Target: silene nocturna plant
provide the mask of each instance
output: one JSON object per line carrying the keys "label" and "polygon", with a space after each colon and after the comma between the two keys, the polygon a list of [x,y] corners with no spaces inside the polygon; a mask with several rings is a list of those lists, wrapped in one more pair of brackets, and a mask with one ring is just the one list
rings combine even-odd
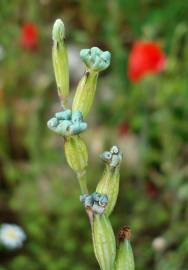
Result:
{"label": "silene nocturna plant", "polygon": [[103,152],[100,156],[105,164],[104,171],[94,193],[89,193],[87,186],[87,177],[88,155],[87,147],[80,134],[87,129],[87,124],[85,120],[92,106],[96,90],[99,73],[109,67],[111,58],[110,52],[102,50],[96,47],[81,50],[80,56],[85,65],[85,72],[78,84],[72,104],[72,108],[67,108],[67,99],[69,95],[69,75],[67,51],[65,44],[65,29],[64,24],[61,19],[57,19],[54,24],[52,34],[53,43],[52,54],[53,65],[58,93],[61,103],[62,111],[56,113],[47,123],[49,129],[62,136],[64,140],[64,149],[66,158],[69,165],[76,175],[80,186],[81,192],[80,201],[84,206],[90,222],[91,228],[94,251],[97,260],[101,270],[134,270],[134,259],[130,241],[130,229],[126,226],[121,229],[118,236],[118,245],[116,245],[116,241],[112,226],[109,218],[113,210],[117,200],[119,188],[120,173],[119,173],[122,156],[120,149],[116,146],[112,146],[110,150]]}

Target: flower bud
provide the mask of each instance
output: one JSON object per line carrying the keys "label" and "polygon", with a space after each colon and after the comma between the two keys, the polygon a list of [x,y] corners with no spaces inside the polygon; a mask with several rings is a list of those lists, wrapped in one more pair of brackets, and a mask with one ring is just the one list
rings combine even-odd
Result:
{"label": "flower bud", "polygon": [[67,137],[65,140],[64,146],[66,158],[69,165],[76,173],[82,174],[86,167],[87,167],[88,159],[88,155],[87,148],[83,140],[78,136],[70,136],[72,137]]}
{"label": "flower bud", "polygon": [[105,194],[108,196],[108,204],[105,210],[106,217],[107,216],[109,216],[112,212],[115,206],[117,200],[119,189],[119,181],[120,177],[119,170],[119,165],[122,159],[122,154],[118,148],[117,146],[113,146],[110,151],[105,151],[101,156],[102,159],[106,162],[106,166],[102,177],[97,186],[96,191],[100,193]]}
{"label": "flower bud", "polygon": [[116,243],[114,233],[111,224],[109,220],[106,216],[105,214],[99,215],[97,214],[94,216],[92,233],[93,243],[95,255],[100,266],[101,270],[109,270],[114,269],[114,265],[116,253]]}
{"label": "flower bud", "polygon": [[83,113],[83,117],[85,118],[89,112],[93,102],[96,90],[97,81],[99,72],[105,69],[110,65],[110,61],[111,55],[108,51],[104,52],[98,48],[94,47],[90,49],[85,49],[81,50],[80,55],[81,59],[82,59],[86,66],[86,71],[84,75],[80,81],[77,88],[72,107],[73,111],[78,110],[79,110]]}
{"label": "flower bud", "polygon": [[54,42],[60,42],[64,40],[65,34],[65,29],[63,21],[61,19],[57,19],[54,24],[53,27],[52,34],[52,38]]}
{"label": "flower bud", "polygon": [[52,32],[53,45],[52,52],[52,56],[54,72],[58,90],[58,94],[61,100],[63,106],[64,104],[65,106],[65,100],[67,97],[69,93],[69,77],[68,60],[67,51],[64,43],[65,31],[64,25],[61,19],[57,19],[54,24]]}
{"label": "flower bud", "polygon": [[130,227],[124,226],[120,231],[118,236],[119,240],[119,245],[116,258],[115,265],[115,270],[134,270],[135,268],[134,261],[134,257],[130,241],[131,236],[131,232],[129,228]]}
{"label": "flower bud", "polygon": [[108,51],[104,51],[104,52],[100,49],[96,47],[92,47],[91,49],[82,49],[80,53],[80,56],[82,60],[85,64],[88,69],[94,71],[99,72],[108,68],[110,64],[111,56],[110,52]]}
{"label": "flower bud", "polygon": [[80,196],[80,200],[84,205],[86,209],[90,208],[90,209],[93,213],[94,214],[103,214],[108,203],[108,198],[106,194],[102,194],[95,192],[91,194],[84,194]]}
{"label": "flower bud", "polygon": [[72,113],[71,110],[67,109],[67,110],[60,112],[56,113],[55,116],[50,119],[47,124],[49,128],[50,129],[60,135],[66,136],[65,137],[74,135],[79,134],[85,130],[87,129],[87,123],[83,122],[83,119],[82,114],[80,111],[76,111]]}

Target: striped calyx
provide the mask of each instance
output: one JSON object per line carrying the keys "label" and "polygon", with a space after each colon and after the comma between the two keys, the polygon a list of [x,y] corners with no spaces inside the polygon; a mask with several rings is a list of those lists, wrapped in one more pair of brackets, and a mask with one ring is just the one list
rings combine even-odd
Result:
{"label": "striped calyx", "polygon": [[96,258],[100,266],[101,270],[110,270],[114,269],[114,265],[116,253],[116,243],[114,233],[110,222],[108,218],[105,214],[100,215],[96,214],[94,217],[92,230],[92,234],[94,250]]}
{"label": "striped calyx", "polygon": [[98,75],[98,73],[96,72],[91,71],[87,71],[83,76],[78,84],[75,95],[73,100],[72,111],[79,110],[82,112],[84,118],[87,116],[93,103],[94,98],[96,90]]}
{"label": "striped calyx", "polygon": [[119,166],[122,159],[122,154],[118,148],[117,146],[113,146],[110,151],[105,151],[101,156],[101,158],[105,161],[106,165],[102,177],[99,182],[95,191],[100,193],[105,194],[108,196],[108,204],[105,211],[106,216],[109,216],[112,212],[115,206],[117,200],[119,189],[119,181],[120,179]]}
{"label": "striped calyx", "polygon": [[61,19],[57,19],[54,24],[52,32],[53,45],[52,52],[52,59],[56,82],[59,96],[63,106],[65,105],[67,96],[68,96],[69,92],[69,75],[68,60],[67,51],[66,47],[64,43],[65,33],[65,29],[63,21]]}
{"label": "striped calyx", "polygon": [[119,238],[119,245],[116,258],[115,265],[115,270],[135,270],[134,257],[130,241],[131,236],[131,232],[129,227],[125,226],[119,231],[118,240]]}
{"label": "striped calyx", "polygon": [[79,111],[72,112],[71,110],[67,109],[67,110],[56,113],[48,122],[47,124],[49,128],[50,129],[58,134],[65,136],[70,136],[74,135],[79,134],[85,130],[87,129],[87,123],[83,122],[83,117],[81,112]]}
{"label": "striped calyx", "polygon": [[84,172],[86,167],[87,167],[88,161],[88,155],[87,148],[83,140],[77,135],[73,136],[67,137],[66,136],[64,146],[66,158],[69,165],[76,173],[81,174]]}

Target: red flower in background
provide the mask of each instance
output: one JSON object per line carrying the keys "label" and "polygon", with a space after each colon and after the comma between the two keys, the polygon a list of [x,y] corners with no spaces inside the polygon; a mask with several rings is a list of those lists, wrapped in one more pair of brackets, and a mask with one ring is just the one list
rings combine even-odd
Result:
{"label": "red flower in background", "polygon": [[129,124],[126,122],[124,122],[118,125],[118,133],[120,136],[124,136],[128,134],[129,132]]}
{"label": "red flower in background", "polygon": [[147,183],[146,181],[145,188],[146,194],[152,199],[156,198],[158,196],[159,192],[158,188],[157,187],[153,182],[149,181]]}
{"label": "red flower in background", "polygon": [[163,70],[165,66],[166,58],[165,54],[164,53],[156,42],[138,41],[133,45],[133,47],[129,55],[128,68],[128,75],[129,79],[135,82],[136,82],[149,73],[157,73]]}
{"label": "red flower in background", "polygon": [[22,47],[26,49],[36,49],[38,45],[38,30],[37,26],[31,23],[27,23],[23,25],[21,29],[21,35],[20,42]]}

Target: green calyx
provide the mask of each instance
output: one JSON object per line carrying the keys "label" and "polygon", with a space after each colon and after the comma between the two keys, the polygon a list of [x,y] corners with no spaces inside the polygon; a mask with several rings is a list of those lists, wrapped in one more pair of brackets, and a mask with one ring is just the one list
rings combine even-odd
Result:
{"label": "green calyx", "polygon": [[119,245],[116,258],[115,265],[115,270],[135,270],[134,257],[130,241],[131,236],[131,232],[129,227],[125,226],[119,231],[118,237],[119,241]]}
{"label": "green calyx", "polygon": [[106,207],[105,212],[106,216],[109,216],[112,212],[115,206],[117,199],[119,191],[119,184],[120,180],[119,167],[117,167],[113,170],[111,170],[107,165],[106,168],[105,168],[102,176],[97,186],[96,191],[97,192],[105,194],[108,196],[108,204]]}
{"label": "green calyx", "polygon": [[95,192],[91,194],[85,194],[80,196],[80,201],[84,204],[85,208],[89,208],[95,214],[103,214],[104,211],[108,203],[108,199],[107,195],[98,193],[99,192]]}
{"label": "green calyx", "polygon": [[81,176],[82,174],[85,170],[88,164],[88,155],[87,148],[83,140],[77,135],[76,136],[66,137],[64,145],[65,153],[67,161],[70,167],[78,174],[78,172]]}
{"label": "green calyx", "polygon": [[65,34],[65,29],[63,21],[60,19],[56,19],[56,20],[53,26],[52,34],[52,38],[54,42],[62,42],[64,40]]}
{"label": "green calyx", "polygon": [[94,98],[96,90],[98,75],[98,73],[91,71],[87,71],[81,79],[77,86],[76,93],[73,100],[72,111],[79,110],[82,112],[84,118],[87,116],[93,103]]}
{"label": "green calyx", "polygon": [[97,47],[93,47],[90,49],[82,49],[80,53],[80,56],[83,61],[88,69],[91,70],[98,72],[99,72],[108,68],[110,64],[111,56],[110,52],[108,51],[103,51]]}
{"label": "green calyx", "polygon": [[110,222],[108,218],[105,214],[101,215],[95,215],[94,217],[92,229],[92,233],[93,243],[95,255],[100,266],[100,270],[110,270],[114,269],[114,265],[116,254],[116,243],[114,233]]}
{"label": "green calyx", "polygon": [[58,134],[65,136],[65,137],[74,135],[79,134],[87,129],[87,123],[83,122],[83,117],[81,112],[79,111],[72,112],[71,110],[67,109],[67,110],[56,113],[47,123],[47,125],[49,128],[50,129]]}

